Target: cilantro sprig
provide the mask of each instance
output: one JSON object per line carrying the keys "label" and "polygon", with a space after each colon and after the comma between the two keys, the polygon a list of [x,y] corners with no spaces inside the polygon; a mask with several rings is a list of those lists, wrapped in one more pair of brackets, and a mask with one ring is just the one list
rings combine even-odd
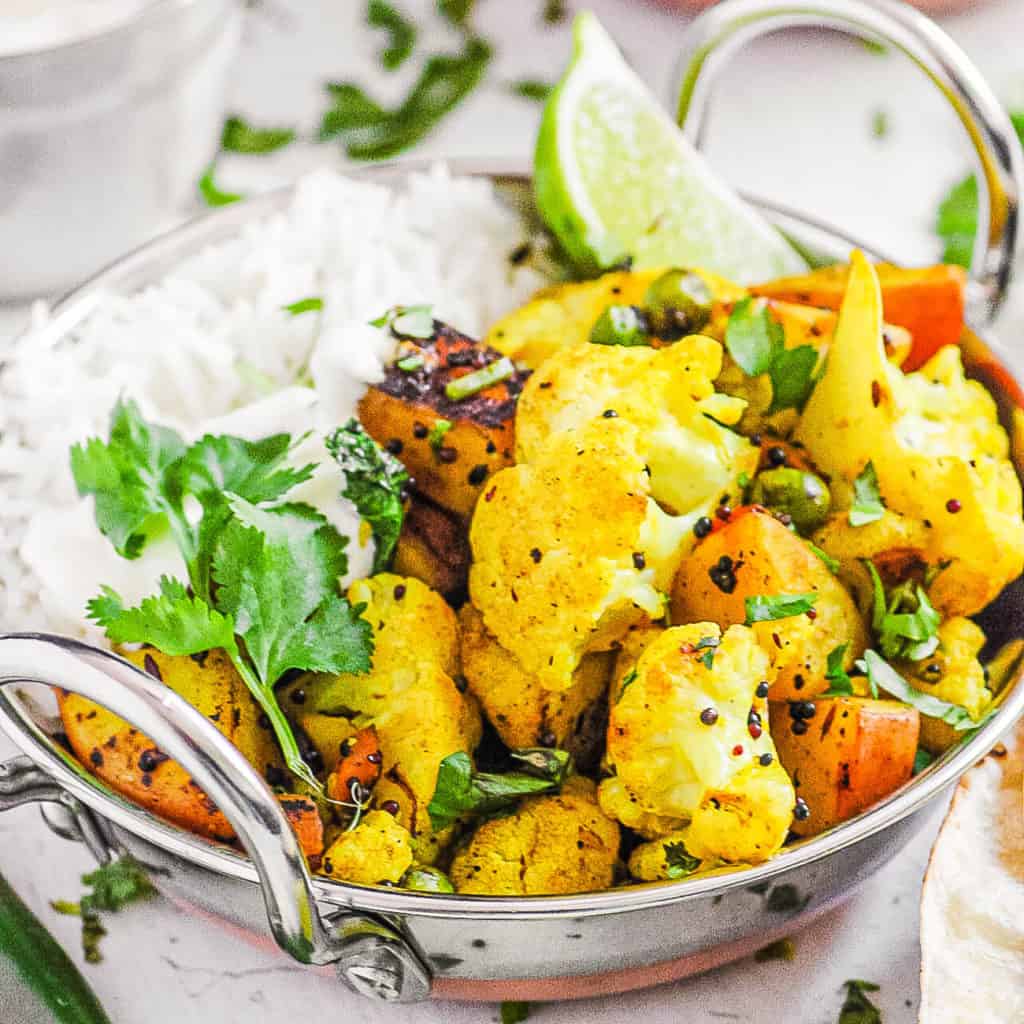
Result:
{"label": "cilantro sprig", "polygon": [[873,591],[872,629],[882,655],[886,658],[919,661],[931,655],[939,645],[938,629],[942,617],[932,605],[921,585],[908,582],[894,588],[888,598],[877,570],[870,559],[865,559],[864,564],[871,578]]}
{"label": "cilantro sprig", "polygon": [[853,483],[853,502],[848,514],[848,520],[851,526],[858,527],[878,520],[885,514],[885,507],[873,462],[869,461]]}
{"label": "cilantro sprig", "polygon": [[771,315],[767,305],[748,297],[736,303],[730,315],[726,330],[725,341],[728,352],[747,376],[768,375],[772,386],[772,398],[768,413],[772,414],[788,408],[802,409],[815,383],[814,372],[818,362],[818,352],[813,346],[805,345],[787,350],[783,326]]}
{"label": "cilantro sprig", "polygon": [[[72,471],[80,494],[94,496],[96,524],[123,557],[138,558],[153,535],[169,529],[184,560],[189,583],[163,576],[158,592],[130,609],[109,586],[88,603],[88,613],[114,643],[148,643],[174,657],[223,648],[269,720],[290,770],[315,788],[320,787],[302,757],[288,721],[277,702],[273,687],[292,669],[335,673],[368,671],[372,652],[372,628],[340,593],[339,580],[347,570],[346,539],[312,506],[284,500],[289,491],[312,476],[315,465],[292,466],[287,461],[295,446],[285,433],[254,442],[235,437],[207,435],[189,447],[173,430],[147,423],[135,402],[120,400],[113,410],[109,440],[92,439],[72,449]],[[201,511],[198,519],[185,511],[187,502],[197,502]]]}
{"label": "cilantro sprig", "polygon": [[750,626],[758,622],[775,621],[800,615],[812,610],[818,598],[818,593],[809,593],[787,594],[749,596],[745,598],[745,625]]}
{"label": "cilantro sprig", "polygon": [[327,438],[327,448],[344,473],[346,482],[342,494],[354,503],[362,519],[370,525],[375,543],[375,552],[372,572],[376,574],[388,568],[402,528],[405,513],[403,504],[404,490],[409,481],[409,475],[401,461],[378,445],[365,431],[355,418]]}

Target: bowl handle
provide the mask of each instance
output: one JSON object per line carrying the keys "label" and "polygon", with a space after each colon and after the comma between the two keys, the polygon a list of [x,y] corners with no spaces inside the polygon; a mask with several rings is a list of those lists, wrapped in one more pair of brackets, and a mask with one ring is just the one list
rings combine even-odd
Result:
{"label": "bowl handle", "polygon": [[[390,1001],[416,1001],[429,995],[430,976],[420,957],[394,929],[379,921],[348,912],[322,918],[315,899],[307,866],[294,832],[269,787],[234,746],[204,716],[166,686],[117,655],[66,637],[29,633],[0,635],[0,691],[9,685],[37,683],[80,694],[120,716],[149,737],[159,749],[182,766],[225,815],[251,859],[259,877],[272,934],[280,946],[299,962],[316,965],[335,964],[340,978],[359,993]],[[0,809],[32,800],[60,800],[60,779],[69,767],[56,748],[38,737],[29,754],[39,770],[32,773],[23,757],[0,767]],[[24,744],[24,718],[1,691],[0,711],[16,728],[11,732]],[[80,775],[96,785],[83,768]]]}
{"label": "bowl handle", "polygon": [[1009,117],[975,65],[955,42],[934,22],[905,3],[892,0],[726,0],[697,17],[687,29],[677,74],[677,119],[689,139],[699,148],[706,128],[710,94],[715,79],[739,49],[762,35],[792,27],[828,28],[872,42],[880,42],[905,54],[936,85],[964,125],[978,162],[978,228],[970,271],[972,282],[969,298],[973,320],[984,323],[992,319],[1000,306],[1012,272],[1017,232],[1018,204],[1024,181],[1024,153]]}

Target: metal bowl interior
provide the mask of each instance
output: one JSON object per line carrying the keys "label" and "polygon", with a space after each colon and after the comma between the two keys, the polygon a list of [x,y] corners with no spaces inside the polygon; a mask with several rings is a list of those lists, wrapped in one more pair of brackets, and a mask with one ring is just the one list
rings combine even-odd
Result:
{"label": "metal bowl interior", "polygon": [[[636,885],[603,892],[557,897],[476,897],[433,895],[314,879],[317,898],[328,904],[401,917],[492,920],[599,917],[708,899],[739,890],[755,892],[796,869],[819,864],[889,831],[940,799],[953,783],[1008,732],[1024,709],[1024,692],[1018,667],[998,713],[964,743],[951,750],[920,775],[879,805],[822,835],[789,845],[768,864],[677,882]],[[55,781],[108,821],[171,857],[217,876],[255,884],[258,880],[249,859],[232,849],[206,841],[157,818],[104,787],[52,740],[57,724],[30,699],[0,692],[0,704],[18,724],[11,735],[24,752],[39,761],[41,751],[57,752],[63,766]],[[56,345],[111,294],[129,294],[162,277],[180,261],[205,246],[235,235],[243,225],[287,207],[292,189],[283,189],[202,217],[134,251],[65,298],[54,309],[51,321],[33,334],[35,344]],[[1020,425],[1024,418],[1024,395],[995,344],[968,330],[962,349],[969,373],[985,382],[996,396],[1004,422],[1013,438],[1013,456],[1019,475],[1024,475],[1024,447]],[[826,262],[845,258],[854,246],[879,259],[882,255],[830,227],[804,218],[795,212],[752,199],[770,217],[813,257]],[[502,166],[469,160],[452,162],[453,173],[489,176],[499,191],[528,221],[534,219],[529,178],[519,163]],[[981,618],[993,647],[1024,636],[1024,577],[1012,584]],[[391,185],[424,164],[413,160],[359,171],[358,176]]]}

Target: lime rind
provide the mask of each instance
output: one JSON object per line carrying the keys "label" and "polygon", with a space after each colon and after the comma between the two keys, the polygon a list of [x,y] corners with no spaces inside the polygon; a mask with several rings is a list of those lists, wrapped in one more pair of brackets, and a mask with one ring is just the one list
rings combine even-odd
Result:
{"label": "lime rind", "polygon": [[805,272],[807,264],[780,234],[715,175],[624,60],[618,48],[593,14],[583,11],[574,22],[574,47],[570,65],[545,106],[535,152],[535,190],[538,209],[574,263],[586,274],[597,273],[630,258],[637,267],[667,265],[698,266],[744,283]]}

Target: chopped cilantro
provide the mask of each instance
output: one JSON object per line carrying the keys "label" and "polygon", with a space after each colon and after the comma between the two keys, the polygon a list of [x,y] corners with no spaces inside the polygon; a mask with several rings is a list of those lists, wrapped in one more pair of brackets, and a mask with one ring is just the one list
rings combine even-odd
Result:
{"label": "chopped cilantro", "polygon": [[633,668],[623,677],[617,700],[621,700],[627,689],[638,677],[637,669]]}
{"label": "chopped cilantro", "polygon": [[380,63],[386,70],[394,70],[401,66],[413,52],[417,34],[415,26],[393,6],[383,0],[368,0],[367,11],[367,23],[372,27],[386,30],[389,36],[388,45],[380,52]]}
{"label": "chopped cilantro", "polygon": [[862,526],[880,519],[884,515],[885,507],[880,492],[876,473],[873,463],[869,461],[853,483],[853,502],[848,514],[848,522],[855,527]]}
{"label": "chopped cilantro", "polygon": [[801,409],[814,385],[814,371],[818,362],[818,353],[814,347],[809,345],[786,349],[784,328],[771,314],[766,304],[747,297],[734,306],[727,325],[725,343],[730,355],[748,377],[768,374],[772,387],[772,399],[768,414],[789,408]]}
{"label": "chopped cilantro", "polygon": [[355,418],[327,438],[327,448],[345,475],[344,497],[353,502],[362,519],[370,525],[375,543],[375,552],[372,570],[374,574],[385,571],[389,567],[404,521],[403,493],[410,476],[403,464],[393,455],[379,446],[365,431]]}
{"label": "chopped cilantro", "polygon": [[846,996],[840,1012],[837,1024],[882,1024],[882,1018],[880,1010],[868,997],[867,993],[879,991],[879,985],[870,982],[855,980],[849,980],[843,983],[846,990]]}
{"label": "chopped cilantro", "polygon": [[209,207],[218,207],[228,205],[244,198],[241,194],[227,192],[220,189],[214,182],[215,162],[213,162],[206,168],[199,181],[198,186],[201,197]]}
{"label": "chopped cilantro", "polygon": [[788,937],[779,940],[757,951],[754,956],[755,961],[762,962],[779,960],[791,962],[795,959],[796,951],[794,941]]}
{"label": "chopped cilantro", "polygon": [[840,696],[852,696],[854,692],[852,682],[844,667],[845,654],[849,646],[849,641],[832,649],[828,655],[825,677],[831,686],[822,694],[823,697]]}
{"label": "chopped cilantro", "polygon": [[291,143],[296,138],[296,132],[292,129],[257,129],[239,116],[232,116],[226,119],[222,130],[221,150],[250,155],[257,155],[273,152]]}
{"label": "chopped cilantro", "polygon": [[500,1009],[500,1024],[521,1024],[529,1019],[530,1013],[530,1003],[523,1001],[502,1001]]}
{"label": "chopped cilantro", "polygon": [[679,879],[692,874],[700,868],[701,860],[689,854],[683,842],[673,842],[664,844],[664,854],[667,867],[667,878],[672,879]]}
{"label": "chopped cilantro", "polygon": [[376,160],[392,157],[418,143],[480,83],[489,65],[492,53],[488,43],[478,37],[467,37],[459,54],[436,54],[427,60],[418,79],[401,103],[393,109],[384,108],[366,94],[358,85],[348,82],[328,84],[328,91],[332,98],[332,106],[323,116],[320,129],[320,140],[339,139],[351,159]]}
{"label": "chopped cilantro", "polygon": [[438,418],[434,423],[428,435],[428,442],[433,451],[438,452],[444,445],[444,441],[446,436],[453,426],[452,422],[446,419]]}
{"label": "chopped cilantro", "polygon": [[912,686],[875,651],[870,649],[865,652],[863,663],[872,687],[877,690],[883,690],[895,698],[916,708],[922,715],[942,721],[958,732],[966,732],[979,728],[987,720],[987,716],[980,721],[974,721],[966,708],[943,700],[918,690]]}
{"label": "chopped cilantro", "polygon": [[539,102],[545,102],[555,87],[552,83],[534,79],[519,79],[510,84],[511,91],[519,97]]}
{"label": "chopped cilantro", "polygon": [[324,306],[323,299],[318,297],[309,297],[289,304],[282,307],[282,311],[286,312],[294,316],[303,314],[309,312],[318,312],[323,310]]}
{"label": "chopped cilantro", "polygon": [[412,338],[423,340],[431,338],[434,333],[434,323],[431,304],[421,304],[410,306],[395,306],[370,322],[370,326],[390,329],[393,335],[399,338]]}
{"label": "chopped cilantro", "polygon": [[533,772],[522,771],[499,774],[474,771],[470,755],[460,751],[447,756],[440,764],[434,794],[427,809],[433,829],[440,832],[464,815],[481,815],[512,807],[524,796],[557,791],[567,776],[571,763],[567,752],[547,751],[551,756],[547,776],[538,775],[536,765],[531,765]]}
{"label": "chopped cilantro", "polygon": [[85,961],[98,964],[102,959],[98,943],[106,933],[100,918],[100,912],[118,912],[133,903],[152,897],[156,891],[141,865],[127,853],[117,860],[111,861],[82,878],[83,884],[91,888],[92,892],[86,892],[77,903],[68,901],[53,901],[51,905],[58,913],[79,916],[82,920],[82,943]]}
{"label": "chopped cilantro", "polygon": [[786,594],[749,596],[745,598],[746,625],[750,626],[759,622],[779,620],[804,614],[813,608],[818,598],[817,592],[803,594]]}
{"label": "chopped cilantro", "polygon": [[864,564],[872,580],[873,596],[872,629],[883,657],[890,659],[922,660],[934,652],[939,643],[938,633],[941,617],[931,604],[921,585],[909,582],[896,587],[887,602],[885,590],[876,568],[870,559],[865,559]]}
{"label": "chopped cilantro", "polygon": [[705,652],[700,659],[704,666],[710,670],[713,666],[714,655],[720,644],[719,638],[711,636],[700,637],[696,645],[697,650],[704,650]]}
{"label": "chopped cilantro", "polygon": [[912,774],[915,776],[926,770],[935,760],[934,756],[928,751],[923,748],[918,748],[915,754],[913,765]]}
{"label": "chopped cilantro", "polygon": [[840,562],[822,549],[812,543],[808,542],[808,545],[813,553],[820,559],[833,574],[838,573],[840,566]]}

